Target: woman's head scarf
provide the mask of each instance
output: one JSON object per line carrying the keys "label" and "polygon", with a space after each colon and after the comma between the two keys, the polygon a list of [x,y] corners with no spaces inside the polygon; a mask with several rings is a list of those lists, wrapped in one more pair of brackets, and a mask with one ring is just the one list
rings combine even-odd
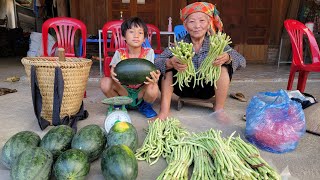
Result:
{"label": "woman's head scarf", "polygon": [[201,12],[207,14],[211,19],[211,30],[214,32],[218,31],[222,31],[223,27],[223,24],[219,16],[219,13],[215,6],[213,4],[205,2],[196,2],[186,6],[186,7],[181,10],[180,11],[180,19],[184,22],[189,15],[196,12]]}

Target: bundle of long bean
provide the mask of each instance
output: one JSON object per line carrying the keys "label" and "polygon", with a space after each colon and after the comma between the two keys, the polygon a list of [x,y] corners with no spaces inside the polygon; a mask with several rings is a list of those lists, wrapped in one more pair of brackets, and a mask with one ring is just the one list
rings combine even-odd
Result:
{"label": "bundle of long bean", "polygon": [[197,146],[192,146],[194,147],[193,150],[194,164],[191,180],[197,180],[208,179],[208,180],[212,179],[216,179],[214,175],[215,168],[212,160],[207,152],[207,151],[202,148]]}
{"label": "bundle of long bean", "polygon": [[144,160],[150,164],[151,165],[152,165],[157,162],[161,155],[165,157],[166,157],[172,153],[172,148],[174,147],[170,144],[175,140],[179,140],[182,137],[188,134],[188,132],[180,126],[180,121],[174,118],[167,118],[166,122],[159,119],[154,120],[156,121],[150,121],[148,122],[149,126],[148,125],[147,135],[144,141],[142,146],[138,149],[137,150],[135,155],[138,161],[139,160]]}
{"label": "bundle of long bean", "polygon": [[163,158],[167,158],[166,159],[168,162],[170,157],[171,157],[174,146],[173,143],[176,141],[181,141],[179,140],[189,134],[187,130],[181,127],[181,124],[179,120],[175,118],[167,118],[167,121],[161,122],[165,124],[164,133],[163,131],[164,136],[164,140],[163,138],[164,143],[163,147],[164,149],[162,155]]}
{"label": "bundle of long bean", "polygon": [[233,139],[230,143],[231,148],[235,151],[236,151],[238,155],[246,166],[251,168],[260,175],[256,178],[258,179],[277,179],[275,180],[281,179],[279,175],[274,169],[270,167],[266,161],[261,158],[260,154],[258,149],[252,145],[245,142],[239,137],[235,138],[233,138]]}
{"label": "bundle of long bean", "polygon": [[[204,147],[211,156],[213,160],[215,169],[215,174],[214,172],[215,179],[247,179],[252,177],[253,170],[245,166],[235,152],[230,149],[221,136],[221,131],[215,131],[212,129],[206,132],[197,134],[193,134],[194,138],[193,142],[200,145]],[[231,134],[230,138],[233,136]]]}
{"label": "bundle of long bean", "polygon": [[179,145],[175,147],[172,153],[172,157],[170,157],[170,161],[166,169],[158,176],[157,180],[160,180],[165,179],[163,180],[171,179],[188,180],[188,170],[193,161],[193,151],[192,153],[193,148],[192,145]]}
{"label": "bundle of long bean", "polygon": [[192,59],[195,53],[193,51],[193,44],[191,43],[187,43],[183,41],[179,41],[175,47],[169,47],[169,48],[174,56],[176,56],[181,62],[182,63],[187,65],[187,69],[184,71],[180,71],[174,76],[177,77],[176,82],[173,83],[173,85],[177,84],[178,83],[180,89],[182,90],[182,87],[186,86],[189,87],[189,81],[190,83],[193,77],[194,81],[194,86],[196,83],[196,72],[193,64]]}
{"label": "bundle of long bean", "polygon": [[203,87],[203,82],[204,80],[206,84],[211,83],[211,86],[214,85],[216,89],[217,87],[216,83],[220,77],[221,71],[221,66],[214,66],[213,63],[216,58],[223,53],[225,48],[227,45],[232,43],[230,37],[224,33],[223,33],[219,31],[218,33],[214,34],[209,37],[210,41],[210,48],[207,56],[203,61],[200,66],[197,72],[197,85],[201,84]]}
{"label": "bundle of long bean", "polygon": [[248,143],[244,142],[240,137],[234,138],[232,133],[228,138],[222,138],[221,133],[223,132],[211,129],[205,132],[189,134],[186,129],[182,128],[178,119],[174,118],[167,118],[166,122],[158,119],[153,122],[149,122],[148,132],[142,147],[137,150],[136,156],[138,160],[146,160],[151,165],[155,163],[161,155],[165,158],[168,164],[167,168],[161,173],[157,179],[188,179],[188,168],[193,163],[194,165],[191,179],[216,179],[220,180],[225,179],[273,179],[277,180],[281,178],[260,156],[258,149]]}

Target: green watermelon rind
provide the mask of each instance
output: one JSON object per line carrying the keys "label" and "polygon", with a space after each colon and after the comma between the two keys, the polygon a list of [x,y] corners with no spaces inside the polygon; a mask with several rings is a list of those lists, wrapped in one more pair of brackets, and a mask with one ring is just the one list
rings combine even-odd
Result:
{"label": "green watermelon rind", "polygon": [[137,160],[134,154],[130,148],[128,146],[124,145],[117,145],[107,148],[102,154],[101,163],[101,167],[102,173],[105,179],[124,180],[134,180],[137,178],[138,174],[138,165]]}
{"label": "green watermelon rind", "polygon": [[116,126],[114,125],[110,130],[107,136],[107,147],[111,147],[111,146],[123,144],[128,146],[134,153],[138,147],[138,136],[136,128],[130,123],[126,122],[121,122],[123,123],[127,123],[129,127],[129,128],[127,131],[123,132],[118,132],[115,130]]}
{"label": "green watermelon rind", "polygon": [[82,151],[78,149],[69,149],[61,154],[58,158],[54,164],[53,169],[54,174],[57,180],[64,180],[69,179],[80,180],[84,180],[85,178],[88,174],[90,170],[90,163],[87,154]]}
{"label": "green watermelon rind", "polygon": [[131,85],[140,84],[146,81],[146,77],[151,77],[149,72],[155,71],[157,70],[155,65],[150,61],[145,59],[135,58],[131,58],[129,59],[121,60],[116,66],[114,70],[114,71],[117,75],[117,79],[123,84],[127,85]]}
{"label": "green watermelon rind", "polygon": [[71,148],[74,149],[79,149],[87,153],[90,163],[98,158],[99,158],[106,144],[106,134],[104,130],[100,126],[93,124],[84,127],[79,130],[74,136],[71,143]]}
{"label": "green watermelon rind", "polygon": [[60,126],[56,126],[51,129],[45,134],[40,143],[40,147],[46,148],[48,150],[53,154],[54,159],[57,159],[60,154],[65,151],[71,148],[71,142],[73,137],[75,133],[73,129],[70,127],[66,125],[58,125]]}
{"label": "green watermelon rind", "polygon": [[9,139],[5,144],[2,149],[1,156],[1,161],[3,165],[10,169],[11,169],[12,164],[21,153],[27,149],[33,148],[38,146],[41,140],[40,136],[34,132],[30,131],[22,131],[17,133],[11,137]]}
{"label": "green watermelon rind", "polygon": [[53,157],[50,151],[47,150],[41,147],[35,147],[26,150],[21,153],[13,164],[10,172],[10,176],[12,180],[45,180],[50,178],[51,173],[51,169],[53,162]]}

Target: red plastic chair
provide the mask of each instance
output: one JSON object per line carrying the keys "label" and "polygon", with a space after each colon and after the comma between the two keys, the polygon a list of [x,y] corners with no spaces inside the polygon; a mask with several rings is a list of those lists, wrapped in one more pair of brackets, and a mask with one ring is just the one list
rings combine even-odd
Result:
{"label": "red plastic chair", "polygon": [[42,26],[42,32],[43,50],[43,54],[44,56],[48,56],[47,48],[48,46],[48,32],[50,28],[54,29],[56,34],[58,47],[59,48],[61,47],[65,49],[65,56],[68,57],[76,57],[74,45],[75,40],[74,39],[76,31],[79,30],[81,31],[82,41],[83,46],[82,47],[82,53],[83,51],[82,57],[86,57],[86,41],[87,29],[84,23],[78,19],[66,17],[54,17],[56,18],[51,18],[47,20],[46,20]]}
{"label": "red plastic chair", "polygon": [[155,55],[156,54],[160,54],[164,51],[161,48],[160,32],[160,31],[155,25],[151,24],[147,24],[148,30],[148,39],[151,45],[152,45],[152,38],[154,34],[156,37],[156,42],[157,40],[156,44],[157,44],[156,48],[154,48]]}
{"label": "red plastic chair", "polygon": [[[110,21],[106,23],[103,27],[102,32],[103,39],[104,59],[104,63],[103,70],[106,77],[110,77],[110,69],[109,65],[111,61],[112,57],[113,56],[109,56],[109,53],[114,53],[117,49],[126,47],[126,44],[124,39],[121,33],[121,25],[123,21],[121,20],[116,20],[114,21]],[[109,39],[108,36],[108,31],[111,32],[111,36]]]}
{"label": "red plastic chair", "polygon": [[[300,92],[304,92],[309,72],[320,72],[320,63],[319,59],[320,57],[319,48],[315,38],[312,32],[302,23],[296,20],[289,19],[284,21],[284,25],[290,37],[292,48],[292,62],[290,70],[290,73],[288,81],[287,90],[291,90],[292,88],[294,78],[296,72],[300,72],[299,73],[297,88]],[[304,63],[303,52],[304,54],[303,47],[303,35],[306,35],[310,46],[312,62],[313,63],[307,64]]]}
{"label": "red plastic chair", "polygon": [[[105,24],[102,29],[103,42],[104,54],[104,65],[103,70],[106,77],[110,77],[110,69],[109,65],[111,61],[112,57],[109,56],[109,53],[114,53],[118,48],[122,48],[126,47],[126,43],[121,33],[121,25],[123,21],[121,20],[113,20],[115,21],[110,21]],[[161,48],[160,34],[160,30],[155,26],[151,24],[147,24],[148,30],[148,39],[150,44],[152,44],[152,38],[154,34],[156,37],[157,45],[156,49],[154,49],[155,54],[159,54],[163,51]],[[111,36],[109,39],[108,36],[108,31],[111,32]]]}

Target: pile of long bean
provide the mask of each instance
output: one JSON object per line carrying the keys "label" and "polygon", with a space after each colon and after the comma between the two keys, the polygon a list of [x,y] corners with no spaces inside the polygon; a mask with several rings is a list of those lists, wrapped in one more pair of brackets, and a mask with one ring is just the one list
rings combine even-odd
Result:
{"label": "pile of long bean", "polygon": [[242,160],[242,161],[248,168],[252,168],[255,172],[259,174],[259,176],[255,176],[259,179],[280,179],[279,175],[274,169],[270,167],[266,161],[261,158],[263,157],[261,157],[258,149],[252,145],[245,142],[239,137],[235,138],[233,138],[233,139],[230,143],[230,147],[235,151]]}
{"label": "pile of long bean", "polygon": [[138,160],[144,160],[151,165],[157,162],[161,155],[165,158],[171,154],[174,148],[172,144],[173,140],[178,140],[188,134],[187,130],[183,129],[180,124],[180,121],[174,118],[168,118],[164,121],[157,119],[154,121],[148,121],[149,126],[147,131],[147,135],[144,141],[142,146],[137,150],[135,155]]}
{"label": "pile of long bean", "polygon": [[210,41],[210,48],[207,56],[203,61],[200,66],[197,72],[197,85],[201,84],[203,88],[203,83],[205,82],[206,84],[211,83],[211,86],[214,85],[216,89],[217,87],[216,83],[220,77],[221,71],[221,66],[214,66],[213,63],[217,57],[223,53],[226,46],[232,43],[230,37],[225,33],[223,33],[219,31],[218,33],[214,34],[209,37]]}
{"label": "pile of long bean", "polygon": [[179,145],[175,147],[174,148],[172,154],[170,158],[170,162],[168,164],[167,168],[158,176],[157,180],[167,179],[171,179],[188,180],[188,172],[189,168],[193,161],[193,151],[192,153],[193,148],[192,145]]}
{"label": "pile of long bean", "polygon": [[145,160],[151,165],[155,163],[161,155],[166,159],[168,165],[162,173],[158,176],[157,180],[178,179],[188,179],[188,170],[193,163],[193,169],[191,177],[192,180],[209,179],[215,179],[219,180],[230,179],[246,179],[250,180],[261,179],[270,179],[279,180],[280,176],[276,171],[269,166],[267,162],[262,159],[258,149],[242,140],[240,137],[233,137],[235,132],[231,134],[228,138],[223,138],[220,131],[216,131],[213,129],[203,132],[190,134],[185,129],[181,127],[179,119],[174,118],[167,118],[166,122],[158,119],[153,122],[149,122],[149,126],[145,140],[142,146],[137,150],[136,157],[139,160]]}
{"label": "pile of long bean", "polygon": [[199,180],[206,179],[210,180],[211,179],[215,179],[214,173],[215,169],[213,162],[206,150],[203,149],[203,148],[196,146],[194,146],[193,152],[194,160],[194,164],[191,180]]}
{"label": "pile of long bean", "polygon": [[175,81],[172,86],[173,86],[178,83],[180,90],[182,90],[182,87],[186,86],[189,87],[189,83],[190,83],[193,77],[194,81],[194,87],[196,83],[196,72],[193,64],[192,59],[195,53],[193,51],[193,44],[191,43],[187,43],[183,41],[179,41],[174,47],[169,47],[169,48],[174,56],[175,56],[180,60],[182,64],[186,64],[187,65],[187,69],[184,71],[180,71],[174,76],[177,77],[176,83]]}

